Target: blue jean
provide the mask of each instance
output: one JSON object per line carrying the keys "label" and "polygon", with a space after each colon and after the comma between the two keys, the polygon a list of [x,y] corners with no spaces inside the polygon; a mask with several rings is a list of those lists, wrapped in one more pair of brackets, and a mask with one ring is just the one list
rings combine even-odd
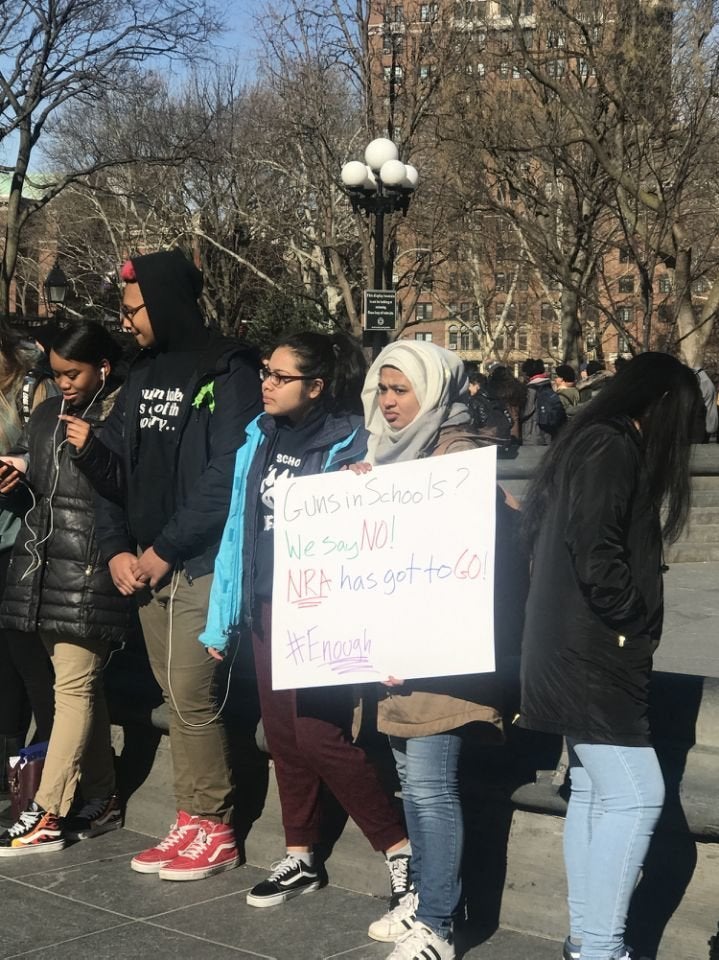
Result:
{"label": "blue jean", "polygon": [[571,793],[564,833],[564,853],[567,878],[571,938],[581,944],[581,960],[610,960],[625,956],[624,934],[629,906],[664,800],[664,782],[655,751],[650,747],[625,747],[612,745],[583,743],[568,739],[571,783]]}
{"label": "blue jean", "polygon": [[451,936],[453,918],[461,898],[461,866],[464,832],[458,780],[458,772],[462,738],[457,731],[422,737],[403,738],[389,737],[401,785],[406,824],[412,847],[411,876],[418,893],[417,919],[446,940]]}

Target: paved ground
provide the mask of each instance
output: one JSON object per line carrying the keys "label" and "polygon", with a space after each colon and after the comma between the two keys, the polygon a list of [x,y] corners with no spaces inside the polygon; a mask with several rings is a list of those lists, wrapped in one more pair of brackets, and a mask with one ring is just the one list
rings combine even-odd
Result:
{"label": "paved ground", "polygon": [[[242,955],[283,960],[323,960],[342,956],[352,960],[383,960],[392,947],[370,941],[366,934],[368,923],[384,911],[382,901],[332,886],[279,907],[260,910],[246,906],[244,893],[265,875],[260,869],[248,865],[201,882],[166,882],[130,871],[128,860],[132,854],[147,845],[147,837],[124,829],[55,853],[0,860],[0,958],[31,957],[35,960],[133,960],[179,958],[198,960],[225,960]],[[476,936],[459,945],[459,952],[474,960],[559,960],[562,950],[556,942],[500,931],[480,944]]]}
{"label": "paved ground", "polygon": [[719,677],[719,563],[677,563],[671,565],[665,576],[665,626],[663,638],[655,657],[655,668],[666,671]]}

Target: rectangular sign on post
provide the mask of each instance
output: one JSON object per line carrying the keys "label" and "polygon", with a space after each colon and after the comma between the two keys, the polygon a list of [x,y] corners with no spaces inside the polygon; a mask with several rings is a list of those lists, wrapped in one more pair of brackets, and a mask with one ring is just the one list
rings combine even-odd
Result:
{"label": "rectangular sign on post", "polygon": [[496,448],[492,447],[376,468],[364,475],[344,472],[278,480],[274,488],[275,548],[272,636],[273,689],[286,689],[494,671],[494,623],[493,616],[496,485]]}
{"label": "rectangular sign on post", "polygon": [[369,332],[386,331],[392,331],[396,329],[397,309],[396,291],[366,290],[364,294],[364,329]]}

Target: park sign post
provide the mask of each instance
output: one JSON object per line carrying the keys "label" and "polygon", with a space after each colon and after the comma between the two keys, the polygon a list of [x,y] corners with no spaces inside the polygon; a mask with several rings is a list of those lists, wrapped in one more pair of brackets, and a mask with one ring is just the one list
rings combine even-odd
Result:
{"label": "park sign post", "polygon": [[368,332],[387,332],[396,330],[397,310],[396,292],[392,290],[364,290],[364,329]]}

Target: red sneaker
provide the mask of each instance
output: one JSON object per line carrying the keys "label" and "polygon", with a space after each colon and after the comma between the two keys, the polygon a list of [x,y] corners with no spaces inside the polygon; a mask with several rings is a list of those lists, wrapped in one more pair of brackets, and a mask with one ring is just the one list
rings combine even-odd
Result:
{"label": "red sneaker", "polygon": [[178,811],[177,819],[166,837],[156,845],[136,855],[131,861],[131,869],[141,873],[157,873],[164,867],[180,855],[192,843],[201,828],[203,821],[183,811]]}
{"label": "red sneaker", "polygon": [[191,844],[170,863],[162,867],[159,872],[160,879],[177,881],[202,879],[217,873],[234,868],[240,863],[240,857],[235,840],[234,832],[231,826],[206,820],[199,820],[200,827]]}

